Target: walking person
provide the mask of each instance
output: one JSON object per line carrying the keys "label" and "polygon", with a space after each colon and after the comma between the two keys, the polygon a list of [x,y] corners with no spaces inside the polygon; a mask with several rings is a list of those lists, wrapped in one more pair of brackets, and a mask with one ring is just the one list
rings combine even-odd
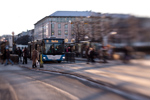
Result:
{"label": "walking person", "polygon": [[22,62],[22,57],[21,59],[22,55],[22,51],[19,46],[17,52],[19,59],[19,61]]}
{"label": "walking person", "polygon": [[14,64],[10,58],[10,53],[8,48],[6,48],[6,58],[5,67],[8,63],[8,59],[9,61],[12,65]]}
{"label": "walking person", "polygon": [[102,48],[102,53],[103,63],[108,63],[107,60],[107,49],[104,45]]}
{"label": "walking person", "polygon": [[94,48],[91,48],[90,55],[91,62],[95,62],[94,59],[95,53]]}
{"label": "walking person", "polygon": [[130,53],[129,48],[130,47],[126,46],[124,48],[124,52],[123,50],[124,54],[123,63],[129,63],[130,59]]}
{"label": "walking person", "polygon": [[1,61],[2,65],[6,59],[6,49],[4,48],[2,56],[2,63]]}
{"label": "walking person", "polygon": [[32,68],[36,68],[37,67],[36,62],[36,61],[38,58],[37,54],[38,55],[37,49],[36,51],[35,48],[32,52]]}
{"label": "walking person", "polygon": [[87,60],[87,64],[89,64],[90,59],[90,55],[88,53],[89,49],[88,45],[86,48],[86,54]]}
{"label": "walking person", "polygon": [[24,63],[27,64],[27,51],[26,46],[23,51],[23,65]]}

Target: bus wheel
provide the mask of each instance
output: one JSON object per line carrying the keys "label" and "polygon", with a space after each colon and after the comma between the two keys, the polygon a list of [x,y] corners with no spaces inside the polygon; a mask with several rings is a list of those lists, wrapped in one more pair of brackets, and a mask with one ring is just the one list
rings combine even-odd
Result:
{"label": "bus wheel", "polygon": [[58,61],[58,63],[61,63],[61,61]]}

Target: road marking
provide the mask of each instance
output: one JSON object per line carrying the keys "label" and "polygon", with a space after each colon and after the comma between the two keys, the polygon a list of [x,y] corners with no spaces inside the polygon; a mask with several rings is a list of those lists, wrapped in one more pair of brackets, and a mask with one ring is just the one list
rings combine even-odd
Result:
{"label": "road marking", "polygon": [[70,100],[81,100],[79,98],[65,91],[54,86],[49,84],[35,79],[30,77],[24,76],[29,79],[35,80],[35,81],[45,85],[58,91],[62,93],[63,94],[64,94],[68,97],[72,99]]}
{"label": "road marking", "polygon": [[[10,91],[12,91],[12,92],[14,99],[14,100],[18,100],[18,98],[15,91],[12,86],[8,83],[7,83],[9,87]],[[13,99],[12,98],[12,100],[13,100]]]}

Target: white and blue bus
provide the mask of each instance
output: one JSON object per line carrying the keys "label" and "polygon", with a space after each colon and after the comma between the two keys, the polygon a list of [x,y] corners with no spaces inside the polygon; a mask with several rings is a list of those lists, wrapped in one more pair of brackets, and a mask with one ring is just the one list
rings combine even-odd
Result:
{"label": "white and blue bus", "polygon": [[58,38],[46,38],[48,39],[43,39],[42,45],[43,49],[42,54],[42,58],[43,62],[50,61],[58,61],[59,63],[64,60],[65,60],[64,45],[64,39]]}

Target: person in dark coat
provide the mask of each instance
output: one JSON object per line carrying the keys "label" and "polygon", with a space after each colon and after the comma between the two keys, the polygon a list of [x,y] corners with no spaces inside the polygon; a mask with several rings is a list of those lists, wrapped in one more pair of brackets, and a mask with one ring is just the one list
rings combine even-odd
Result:
{"label": "person in dark coat", "polygon": [[88,45],[86,48],[86,52],[87,64],[89,64],[90,59],[90,55],[88,53],[89,49]]}
{"label": "person in dark coat", "polygon": [[8,48],[6,48],[6,58],[5,67],[8,63],[8,59],[9,61],[12,65],[14,64],[10,58],[10,53]]}
{"label": "person in dark coat", "polygon": [[125,63],[129,63],[130,55],[129,47],[127,46],[125,46],[123,51],[124,53],[123,62]]}
{"label": "person in dark coat", "polygon": [[34,49],[32,52],[32,68],[36,68],[37,66],[36,65],[36,61],[38,58],[38,54],[37,50]]}
{"label": "person in dark coat", "polygon": [[3,50],[2,59],[2,65],[6,59],[6,49]]}
{"label": "person in dark coat", "polygon": [[107,60],[107,48],[108,47],[104,46],[102,48],[102,55],[103,63],[108,63]]}
{"label": "person in dark coat", "polygon": [[23,51],[23,65],[24,63],[27,64],[27,51],[26,46]]}
{"label": "person in dark coat", "polygon": [[90,54],[91,62],[96,62],[94,60],[95,52],[93,48],[92,47]]}
{"label": "person in dark coat", "polygon": [[22,51],[19,46],[17,52],[19,59],[19,61],[22,62],[22,58],[21,60],[22,55]]}

